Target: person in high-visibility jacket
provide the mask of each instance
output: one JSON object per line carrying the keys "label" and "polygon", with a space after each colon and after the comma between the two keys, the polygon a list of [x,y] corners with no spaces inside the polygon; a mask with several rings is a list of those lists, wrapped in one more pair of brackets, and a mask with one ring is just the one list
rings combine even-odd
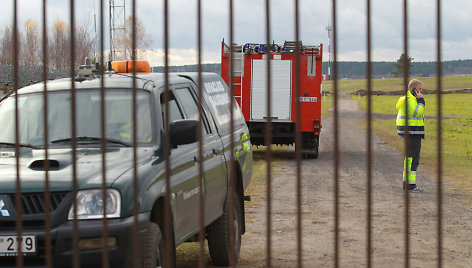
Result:
{"label": "person in high-visibility jacket", "polygon": [[403,183],[403,189],[412,192],[420,192],[423,190],[417,186],[416,179],[416,174],[420,159],[421,141],[425,137],[424,120],[425,102],[423,96],[423,82],[413,79],[409,82],[407,96],[400,97],[396,105],[398,112],[396,122],[398,135],[403,138],[408,135],[407,153],[404,160]]}

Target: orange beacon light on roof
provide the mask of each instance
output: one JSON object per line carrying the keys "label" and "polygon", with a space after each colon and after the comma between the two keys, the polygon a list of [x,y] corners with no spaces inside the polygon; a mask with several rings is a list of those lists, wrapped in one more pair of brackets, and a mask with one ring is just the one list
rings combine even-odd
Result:
{"label": "orange beacon light on roof", "polygon": [[[133,72],[133,61],[114,61],[112,62],[111,63],[112,69],[119,73],[129,73]],[[135,60],[136,66],[136,72],[140,72],[149,73],[151,70],[150,65],[147,61],[141,60],[137,60],[136,62]]]}

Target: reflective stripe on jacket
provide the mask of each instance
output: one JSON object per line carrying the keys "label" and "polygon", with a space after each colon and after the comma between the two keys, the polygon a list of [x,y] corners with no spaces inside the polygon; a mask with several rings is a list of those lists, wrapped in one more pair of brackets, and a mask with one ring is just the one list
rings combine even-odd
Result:
{"label": "reflective stripe on jacket", "polygon": [[[408,105],[408,129],[409,135],[421,136],[423,139],[425,134],[424,127],[424,114],[425,102],[423,98],[418,99],[414,96],[413,96],[409,90],[407,93],[407,97],[404,96],[400,97],[396,105],[398,112],[396,122],[397,129],[397,133],[401,136],[405,135],[406,127],[406,105]],[[407,99],[407,101],[404,100]]]}

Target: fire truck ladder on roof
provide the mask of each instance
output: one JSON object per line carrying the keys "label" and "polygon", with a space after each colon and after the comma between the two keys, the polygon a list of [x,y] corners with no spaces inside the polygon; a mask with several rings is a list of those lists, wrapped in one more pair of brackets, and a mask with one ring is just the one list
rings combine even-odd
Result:
{"label": "fire truck ladder on roof", "polygon": [[232,82],[232,87],[236,90],[237,88],[239,92],[235,94],[235,98],[242,98],[242,82],[244,71],[244,54],[242,48],[242,46],[240,45],[233,44],[232,49],[233,47],[233,67],[232,65],[233,70],[232,73],[233,77],[237,77],[240,79],[233,79]]}
{"label": "fire truck ladder on roof", "polygon": [[303,46],[302,41],[286,41],[284,42],[283,51],[295,51],[297,44],[300,52],[303,52],[304,47]]}
{"label": "fire truck ladder on roof", "polygon": [[233,76],[241,77],[243,73],[243,65],[244,55],[242,51],[242,46],[233,45]]}

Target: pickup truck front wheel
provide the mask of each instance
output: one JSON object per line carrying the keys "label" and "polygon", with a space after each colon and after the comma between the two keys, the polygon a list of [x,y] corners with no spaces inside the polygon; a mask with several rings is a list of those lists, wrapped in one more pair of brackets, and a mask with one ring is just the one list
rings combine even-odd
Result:
{"label": "pickup truck front wheel", "polygon": [[[240,253],[242,229],[242,213],[238,194],[234,193],[234,198],[233,207],[231,210],[229,199],[227,199],[225,203],[223,215],[208,227],[207,234],[208,245],[212,264],[219,266],[228,266],[232,265],[231,256],[233,247],[234,247],[235,260],[237,261]],[[233,232],[234,237],[232,238],[231,232]],[[233,241],[233,245],[231,243]]]}
{"label": "pickup truck front wheel", "polygon": [[[168,249],[170,254],[166,254],[166,245],[163,234],[160,229],[157,223],[149,222],[147,225],[147,234],[145,238],[142,267],[146,268],[167,267],[174,268],[176,265],[176,260],[175,247],[174,243],[170,243],[170,248]],[[166,257],[168,256],[172,257],[169,259]],[[171,241],[174,240],[172,236]]]}

